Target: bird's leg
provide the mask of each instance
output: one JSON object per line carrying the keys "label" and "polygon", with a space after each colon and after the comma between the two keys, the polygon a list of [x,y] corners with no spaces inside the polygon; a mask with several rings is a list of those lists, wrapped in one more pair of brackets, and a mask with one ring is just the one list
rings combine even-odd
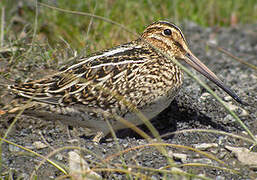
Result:
{"label": "bird's leg", "polygon": [[96,143],[99,143],[102,138],[104,137],[104,133],[102,131],[98,131],[94,137],[92,141]]}

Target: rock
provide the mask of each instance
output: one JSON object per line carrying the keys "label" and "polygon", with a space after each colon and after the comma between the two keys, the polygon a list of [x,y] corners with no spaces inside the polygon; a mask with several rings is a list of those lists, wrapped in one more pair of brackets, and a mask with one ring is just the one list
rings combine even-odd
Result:
{"label": "rock", "polygon": [[225,148],[235,154],[235,155],[239,161],[245,165],[256,166],[257,166],[257,152],[249,152],[251,151],[246,148],[240,147],[225,146]]}
{"label": "rock", "polygon": [[207,92],[203,93],[200,97],[200,100],[205,101],[210,95],[211,97],[211,94]]}
{"label": "rock", "polygon": [[201,144],[196,144],[193,146],[197,149],[202,150],[206,150],[210,148],[217,147],[218,147],[218,144],[216,143],[203,143]]}
{"label": "rock", "polygon": [[32,145],[37,149],[40,150],[38,149],[42,149],[48,147],[47,145],[39,141],[35,141]]}
{"label": "rock", "polygon": [[208,164],[212,164],[212,160],[208,158],[200,158],[196,159],[193,159],[193,162],[196,163]]}
{"label": "rock", "polygon": [[233,116],[230,115],[232,114],[228,114],[224,119],[223,121],[227,123],[235,122],[236,121],[233,117]]}
{"label": "rock", "polygon": [[174,153],[171,151],[168,152],[169,157],[173,158],[175,160],[179,160],[184,163],[186,163],[187,155],[182,153]]}
{"label": "rock", "polygon": [[69,157],[69,171],[72,178],[73,179],[81,180],[85,179],[89,180],[102,179],[101,176],[90,169],[88,163],[79,155],[77,151],[72,151],[68,153]]}
{"label": "rock", "polygon": [[219,155],[217,155],[219,159],[225,159],[223,158],[227,155],[227,151],[226,150],[222,148],[218,154]]}
{"label": "rock", "polygon": [[63,155],[60,153],[59,153],[55,155],[55,158],[60,161],[63,160]]}
{"label": "rock", "polygon": [[223,176],[218,176],[214,179],[217,180],[224,180],[227,179]]}
{"label": "rock", "polygon": [[80,141],[77,139],[71,139],[66,142],[73,144],[71,143],[78,143]]}
{"label": "rock", "polygon": [[232,100],[233,98],[231,96],[227,96],[223,98],[225,99],[224,100],[227,102]]}
{"label": "rock", "polygon": [[229,108],[231,111],[239,111],[239,116],[242,117],[248,116],[249,114],[246,110],[240,107],[233,104],[231,103],[233,102],[225,102],[225,103]]}

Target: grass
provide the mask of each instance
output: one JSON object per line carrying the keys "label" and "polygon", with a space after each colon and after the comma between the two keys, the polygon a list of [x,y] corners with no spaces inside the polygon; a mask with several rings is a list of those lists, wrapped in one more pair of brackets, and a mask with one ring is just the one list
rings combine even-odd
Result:
{"label": "grass", "polygon": [[[29,1],[24,1],[21,9],[17,10],[17,4],[13,1],[2,1],[1,6],[6,8],[5,27],[4,35],[5,39],[4,46],[10,42],[13,46],[25,48],[25,51],[11,51],[12,66],[13,70],[25,61],[27,65],[23,66],[24,77],[27,77],[26,71],[31,68],[42,66],[56,67],[65,62],[69,57],[74,56],[77,52],[85,54],[112,46],[135,38],[133,33],[129,33],[121,28],[121,26],[117,26],[98,18],[95,19],[91,16],[81,16],[62,12],[42,6],[38,7],[38,16],[34,5]],[[160,19],[166,19],[178,23],[184,20],[188,20],[193,21],[203,26],[229,26],[234,23],[231,19],[237,19],[238,23],[254,23],[257,17],[256,4],[254,0],[244,1],[224,1],[220,0],[200,1],[184,1],[180,0],[168,1],[155,1],[151,0],[138,2],[139,1],[117,1],[113,0],[105,1],[95,1],[91,0],[85,1],[72,0],[68,1],[56,1],[57,5],[53,1],[50,5],[59,7],[68,10],[80,12],[86,12],[115,21],[125,25],[129,29],[135,32],[141,32],[147,24]],[[223,162],[209,154],[187,146],[182,146],[162,143],[160,138],[157,143],[152,143],[153,139],[150,138],[138,129],[134,129],[150,142],[142,146],[135,146],[131,148],[123,149],[117,145],[117,153],[110,156],[103,160],[99,157],[95,158],[105,163],[93,162],[97,165],[91,168],[96,172],[115,172],[127,174],[127,177],[146,178],[142,171],[146,170],[147,172],[163,174],[164,177],[168,174],[175,174],[186,177],[197,177],[203,179],[209,179],[205,177],[201,177],[189,172],[170,171],[169,168],[174,166],[167,155],[166,150],[170,147],[182,148],[216,161],[220,163],[218,167],[210,167],[216,169],[222,169],[238,175],[239,172],[233,170]],[[167,158],[167,169],[156,169],[139,166],[131,166],[126,164],[124,158],[120,164],[115,164],[115,168],[110,168],[109,165],[113,165],[112,159],[123,157],[124,154],[139,149],[146,149],[150,147],[155,147],[163,156]],[[36,170],[46,161],[53,165],[66,175],[70,174],[60,166],[50,159],[57,152],[69,149],[77,149],[87,152],[89,150],[78,147],[63,147],[45,156],[36,153],[18,145],[17,146],[43,159],[40,163]],[[149,129],[154,133],[156,138],[159,138],[158,133],[151,124],[148,124]],[[200,166],[209,167],[206,164],[185,164],[185,166]],[[4,142],[15,145],[14,143],[2,139],[1,143]],[[241,138],[250,143],[255,143],[253,140]],[[12,19],[15,14],[22,19]],[[10,126],[5,137],[8,137],[8,133],[12,126]],[[33,172],[32,179],[37,177]],[[133,172],[129,169],[134,169],[137,173]],[[4,74],[5,78],[10,75]],[[25,32],[25,36],[21,35]],[[190,132],[198,132],[193,130]],[[236,118],[238,117],[231,113]],[[146,123],[149,123],[146,118]]]}
{"label": "grass", "polygon": [[[136,32],[141,32],[145,26],[156,20],[162,19],[166,19],[172,22],[179,23],[185,20],[193,21],[203,26],[231,26],[231,18],[236,19],[238,23],[252,23],[256,22],[257,16],[257,6],[255,0],[250,0],[246,1],[242,0],[229,1],[217,0],[194,0],[190,1],[176,0],[171,1],[167,0],[162,1],[144,0],[140,2],[134,0],[128,1],[120,1],[114,0],[102,1],[88,0],[86,1],[74,0],[68,1],[50,1],[49,5],[56,6],[68,10],[90,13],[107,18],[124,25],[128,28]],[[133,39],[133,35],[123,31],[118,27],[101,20],[94,19],[91,27],[88,31],[88,27],[92,18],[88,17],[59,12],[45,7],[40,7],[39,10],[37,33],[48,38],[49,44],[56,46],[57,42],[60,42],[60,37],[66,40],[71,46],[79,51],[85,50],[90,52],[105,48]],[[7,26],[6,33],[9,33],[14,25],[10,23],[17,14],[21,14],[22,22],[15,23],[24,23],[29,25],[28,29],[34,28],[35,12],[34,4],[30,1],[22,1],[23,5],[18,12],[16,1],[8,1],[0,1],[1,5],[6,7],[6,18]],[[20,27],[15,27],[19,29]]]}

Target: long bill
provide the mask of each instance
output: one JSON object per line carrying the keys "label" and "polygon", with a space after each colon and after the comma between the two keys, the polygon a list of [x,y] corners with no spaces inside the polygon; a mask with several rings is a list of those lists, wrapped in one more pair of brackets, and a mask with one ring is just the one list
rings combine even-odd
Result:
{"label": "long bill", "polygon": [[187,52],[185,56],[186,57],[185,59],[186,63],[187,63],[199,72],[210,80],[222,89],[227,93],[235,100],[239,103],[245,105],[246,105],[235,93],[220,80],[212,71],[208,68],[195,56],[191,52]]}

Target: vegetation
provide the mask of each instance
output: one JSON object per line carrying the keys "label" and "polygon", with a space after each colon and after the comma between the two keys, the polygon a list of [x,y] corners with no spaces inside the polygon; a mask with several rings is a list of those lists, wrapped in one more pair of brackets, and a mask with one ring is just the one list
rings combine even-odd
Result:
{"label": "vegetation", "polygon": [[[8,62],[8,70],[0,68],[0,75],[8,79],[11,77],[17,81],[23,80],[29,76],[36,76],[44,74],[48,74],[48,69],[57,69],[60,65],[65,63],[78,52],[82,54],[86,54],[135,39],[135,34],[127,31],[138,33],[143,31],[145,26],[156,20],[167,20],[179,24],[185,21],[191,21],[206,27],[213,26],[233,26],[237,24],[245,24],[256,23],[257,15],[257,5],[255,0],[236,0],[232,1],[216,0],[189,0],[185,1],[181,0],[112,0],[87,0],[83,1],[79,0],[37,0],[2,0],[0,4],[3,31],[1,31],[2,43],[3,47],[0,47],[0,51],[1,58]],[[213,168],[231,172],[233,174],[238,174],[237,171],[226,167],[222,161],[215,157],[203,152],[187,146],[174,145],[162,143],[161,140],[157,142],[148,139],[149,137],[144,135],[144,132],[138,130],[143,138],[149,140],[149,144],[120,150],[117,142],[118,151],[117,153],[103,160],[98,156],[98,160],[105,163],[93,162],[97,165],[94,171],[118,172],[126,174],[128,178],[136,177],[138,178],[143,177],[147,178],[143,172],[136,176],[130,169],[144,170],[144,166],[128,167],[123,159],[120,168],[113,169],[109,168],[109,164],[114,164],[112,160],[136,149],[142,149],[154,146],[165,157],[167,157],[168,166],[163,169],[146,169],[150,172],[156,172],[163,175],[176,174],[187,177],[195,177],[206,179],[205,177],[199,177],[190,172],[170,171],[169,169],[173,164],[167,154],[166,150],[170,147],[189,150],[221,163]],[[69,173],[50,159],[58,152],[68,149],[79,149],[82,151],[90,151],[79,147],[64,147],[56,150],[47,157],[32,151],[7,140],[10,131],[20,115],[19,113],[6,132],[0,132],[0,155],[2,150],[2,143],[7,143],[29,152],[42,159],[42,164],[40,162],[39,167],[35,167],[35,171],[46,161],[68,176]],[[235,137],[251,144],[257,143],[253,140],[242,137]],[[11,167],[4,167],[10,175],[4,176],[12,178],[12,172]],[[200,166],[209,167],[205,164],[188,164],[189,167]],[[220,134],[225,133],[216,131],[212,133]],[[1,171],[1,162],[3,161],[0,157],[0,173]],[[233,134],[225,134],[228,136],[234,137]],[[154,128],[148,128],[155,132]],[[3,113],[0,108],[0,115]],[[127,30],[122,27],[125,26]]]}
{"label": "vegetation", "polygon": [[[256,22],[257,16],[257,5],[255,0],[237,0],[233,1],[215,0],[161,0],[143,0],[139,1],[135,0],[124,1],[112,0],[85,0],[87,1],[73,0],[66,1],[64,0],[46,1],[42,0],[37,2],[47,3],[49,5],[73,11],[90,13],[96,15],[101,16],[124,25],[129,29],[135,32],[141,32],[146,25],[156,20],[165,19],[178,24],[185,20],[192,21],[203,26],[229,26],[238,23],[252,23]],[[36,17],[36,8],[35,10],[36,1],[28,0],[21,1],[17,4],[17,0],[5,0],[0,3],[6,7],[6,25],[5,33],[9,33],[9,31],[13,31],[13,27],[18,25],[15,30],[20,30],[26,25],[26,30],[32,30],[36,23],[35,18],[37,19],[37,25],[36,29],[41,38],[46,37],[51,45],[56,45],[56,42],[60,41],[60,36],[74,48],[80,50],[85,48],[89,51],[93,51],[105,48],[121,42],[125,42],[130,39],[134,38],[132,34],[122,30],[118,27],[105,21],[87,16],[78,15],[62,12],[42,6],[38,6],[38,16]],[[24,26],[18,26],[22,24]]]}

